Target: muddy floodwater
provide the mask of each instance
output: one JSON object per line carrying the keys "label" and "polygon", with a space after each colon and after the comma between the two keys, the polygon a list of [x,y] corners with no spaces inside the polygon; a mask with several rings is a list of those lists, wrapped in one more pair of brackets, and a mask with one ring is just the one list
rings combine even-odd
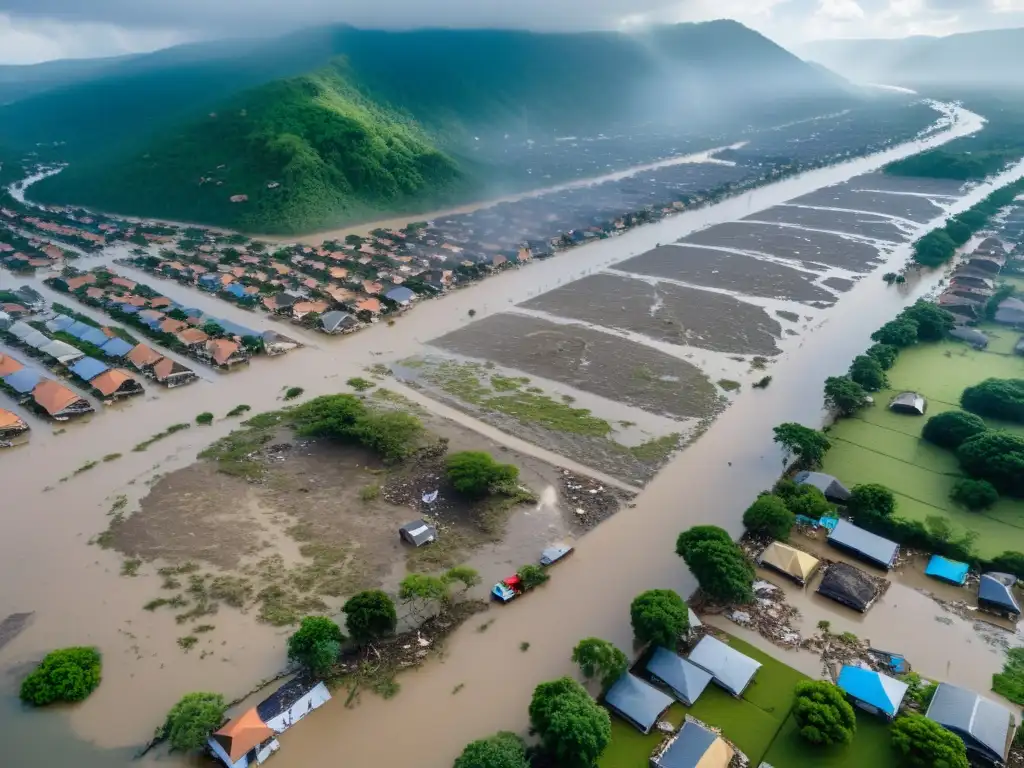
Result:
{"label": "muddy floodwater", "polygon": [[[20,612],[34,615],[0,650],[0,732],[13,765],[71,764],[108,767],[128,764],[131,751],[149,737],[173,702],[190,690],[217,690],[232,699],[282,669],[287,629],[260,624],[254,614],[218,613],[207,654],[183,652],[176,640],[184,633],[169,611],[143,611],[161,586],[153,564],[144,564],[137,576],[121,575],[123,556],[87,543],[105,529],[120,495],[129,514],[148,504],[171,503],[161,494],[142,499],[194,463],[198,451],[238,425],[224,414],[242,402],[258,412],[280,407],[283,388],[302,385],[307,397],[342,391],[349,376],[367,376],[366,367],[421,355],[426,345],[464,328],[491,327],[511,340],[502,351],[510,368],[521,369],[531,361],[515,344],[534,330],[559,340],[548,348],[553,359],[563,341],[579,370],[555,361],[534,361],[539,376],[621,403],[630,398],[685,421],[720,403],[716,372],[734,366],[746,383],[764,372],[749,372],[752,360],[730,361],[726,353],[667,344],[635,332],[608,333],[567,318],[552,320],[505,312],[516,304],[706,227],[742,218],[979,128],[978,116],[949,107],[952,128],[927,140],[795,178],[495,277],[418,307],[393,327],[382,324],[347,339],[322,339],[281,359],[255,360],[247,370],[226,375],[206,370],[202,382],[177,390],[148,389],[143,398],[101,411],[84,421],[54,426],[33,418],[31,441],[0,456],[4,530],[0,568],[0,620]],[[528,697],[537,682],[571,672],[570,649],[581,637],[595,634],[630,648],[628,603],[637,592],[658,586],[689,592],[694,584],[671,548],[679,529],[709,521],[739,533],[739,512],[776,477],[781,465],[770,431],[779,421],[819,419],[821,380],[843,371],[874,329],[931,286],[926,281],[892,290],[873,278],[861,281],[825,312],[782,299],[770,309],[814,318],[780,323],[800,337],[783,334],[768,390],[742,389],[712,427],[651,481],[633,509],[621,511],[578,540],[577,554],[559,567],[546,587],[487,616],[495,620],[486,634],[469,625],[451,636],[444,659],[401,677],[401,693],[390,701],[365,695],[357,708],[345,708],[344,695],[282,737],[282,751],[273,758],[282,768],[344,761],[354,766],[388,765],[447,766],[466,742],[499,729],[525,730]],[[84,705],[44,713],[28,712],[16,702],[17,685],[26,667],[53,647],[94,643],[104,652],[104,682]],[[602,471],[501,430],[388,377],[386,386],[436,415],[456,422],[525,457],[594,477],[611,487],[630,486]],[[560,531],[547,529],[548,505],[509,522],[509,536],[521,530],[525,547]],[[212,426],[186,429],[136,452],[131,448],[175,423],[191,423],[202,410],[218,415]],[[381,738],[394,723],[423,722],[424,714],[441,712],[414,742]],[[673,389],[637,388],[629,371],[643,364],[642,378],[676,377]],[[905,245],[884,256],[862,250],[858,267],[883,258],[896,265],[906,258]],[[948,203],[953,211],[968,207],[988,190],[983,187]],[[486,358],[496,336],[478,335],[479,358]],[[608,352],[597,358],[578,352],[603,345]],[[842,278],[822,260],[817,271]],[[247,324],[262,329],[263,320],[246,314]],[[218,304],[212,311],[230,317],[229,305]],[[115,452],[120,458],[81,469]],[[198,475],[188,493],[204,492]]]}

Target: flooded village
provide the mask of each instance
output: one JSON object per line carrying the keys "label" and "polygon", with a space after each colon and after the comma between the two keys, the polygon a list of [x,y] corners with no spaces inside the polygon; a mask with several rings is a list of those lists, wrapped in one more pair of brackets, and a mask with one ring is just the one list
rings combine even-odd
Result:
{"label": "flooded village", "polygon": [[[913,269],[890,287],[881,273],[902,273],[916,239],[1024,173],[1022,165],[975,186],[879,173],[885,163],[982,129],[983,120],[957,105],[930,104],[928,121],[864,125],[844,115],[715,146],[725,149],[583,187],[571,187],[422,221],[283,244],[177,225],[127,222],[92,212],[5,207],[0,282],[0,439],[11,444],[0,456],[6,495],[5,568],[20,577],[0,589],[1,732],[14,735],[17,765],[72,756],[84,766],[128,765],[183,693],[215,691],[238,703],[212,750],[222,762],[247,721],[275,766],[308,765],[344,753],[351,764],[450,765],[466,743],[503,729],[523,733],[533,686],[571,671],[570,650],[582,637],[603,637],[634,656],[626,606],[643,589],[671,589],[688,598],[698,585],[672,547],[679,532],[704,523],[741,535],[743,509],[778,480],[784,465],[772,429],[782,423],[823,424],[822,385],[871,345],[870,335],[917,299],[980,289],[975,314],[1005,281],[1015,285],[1024,207],[1011,206],[985,228],[1002,252],[976,238],[964,249],[969,260],[1001,255],[1000,268],[979,279],[980,261],[957,278]],[[724,637],[764,667],[750,697],[734,699],[712,686],[690,707],[668,701],[666,719],[678,727],[688,716],[716,729],[754,764],[795,765],[787,718],[771,709],[792,691],[769,688],[851,663],[894,674],[898,656],[922,676],[993,697],[990,680],[1019,641],[1013,624],[978,612],[976,581],[961,587],[927,578],[924,552],[872,569],[854,551],[827,546],[828,514],[799,525],[788,544],[824,565],[800,576],[759,567],[755,609],[693,603],[704,628],[688,641],[692,654],[709,638]],[[1019,502],[1003,498],[985,515],[965,512],[947,500],[956,460],[919,446],[922,421],[888,411],[890,399],[911,390],[928,399],[928,416],[956,407],[961,390],[988,376],[1020,377],[1015,299],[1003,296],[1002,319],[971,326],[986,336],[986,350],[952,339],[903,350],[871,407],[832,426],[822,470],[847,486],[880,482],[894,490],[900,515],[921,520],[947,515],[950,540],[977,527],[976,552],[985,560],[1014,549]],[[462,624],[416,630],[423,614],[412,599],[399,600],[402,646],[385,663],[351,655],[330,694],[312,679],[280,686],[288,639],[304,615],[337,615],[346,597],[375,588],[399,597],[407,575],[450,573],[460,565],[479,575],[453,598]],[[17,703],[19,681],[51,648],[80,645],[103,650],[103,681],[85,703],[42,715]],[[401,455],[374,441],[335,442],[312,430],[305,405],[342,392],[358,403],[359,420],[409,415]],[[465,498],[451,483],[445,456],[482,451],[519,469],[516,483],[484,499]],[[575,548],[572,557],[551,567],[549,582],[499,606],[481,602],[553,545]],[[827,600],[818,587],[841,563],[868,572],[874,593],[864,613]],[[600,766],[644,765],[661,736],[638,738],[627,714],[613,718],[612,743]],[[446,719],[404,746],[379,737],[382,723],[418,722],[441,705]],[[194,762],[156,746],[135,764]],[[761,730],[736,729],[735,703]],[[295,704],[317,713],[290,730]],[[797,144],[784,166],[765,160]]]}

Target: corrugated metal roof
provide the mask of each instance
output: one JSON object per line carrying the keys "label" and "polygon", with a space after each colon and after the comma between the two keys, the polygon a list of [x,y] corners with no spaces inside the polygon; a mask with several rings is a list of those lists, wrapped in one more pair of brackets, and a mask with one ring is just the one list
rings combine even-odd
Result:
{"label": "corrugated metal roof", "polygon": [[955,732],[966,740],[970,739],[980,748],[1001,760],[1006,758],[1009,732],[1013,725],[1013,716],[1007,709],[970,690],[947,683],[939,683],[925,716],[946,728]]}
{"label": "corrugated metal roof", "polygon": [[71,372],[85,381],[89,381],[108,370],[109,366],[103,362],[91,357],[85,357],[70,367]]}
{"label": "corrugated metal roof", "polygon": [[4,382],[21,394],[29,394],[43,378],[41,374],[31,369],[23,368],[11,374],[4,378]]}
{"label": "corrugated metal roof", "polygon": [[109,338],[103,331],[97,328],[93,328],[80,336],[80,340],[97,346],[101,346],[107,342]]}
{"label": "corrugated metal roof", "polygon": [[891,716],[896,714],[909,687],[906,683],[875,671],[854,666],[843,666],[836,684],[852,697],[871,705]]}
{"label": "corrugated metal roof", "polygon": [[658,718],[673,702],[672,698],[643,681],[627,672],[614,683],[605,696],[605,703],[647,733],[654,726]]}
{"label": "corrugated metal roof", "polygon": [[81,358],[85,356],[83,352],[75,347],[65,342],[58,340],[51,340],[39,347],[39,351],[52,357],[62,363],[68,363]]}
{"label": "corrugated metal roof", "polygon": [[867,560],[887,569],[891,567],[899,548],[898,544],[861,528],[848,521],[840,519],[828,537],[828,541],[831,545],[848,550]]}
{"label": "corrugated metal roof", "polygon": [[94,329],[95,327],[80,321],[75,321],[72,325],[67,328],[66,332],[75,337],[81,339],[85,334]]}
{"label": "corrugated metal roof", "polygon": [[58,315],[45,323],[47,329],[52,332],[67,331],[65,330],[76,322],[73,318],[63,315]]}
{"label": "corrugated metal roof", "polygon": [[760,667],[760,663],[736,650],[714,637],[706,635],[690,653],[689,660],[713,675],[715,682],[734,695],[739,696],[747,687]]}
{"label": "corrugated metal roof", "polygon": [[666,684],[684,704],[691,705],[696,701],[712,679],[711,673],[697,666],[693,663],[662,647],[656,647],[646,666],[647,672],[653,675]]}
{"label": "corrugated metal roof", "polygon": [[114,337],[107,340],[101,347],[102,351],[106,354],[113,357],[122,357],[128,354],[133,348],[132,344],[118,337]]}
{"label": "corrugated metal roof", "polygon": [[803,484],[810,485],[819,489],[828,497],[845,501],[850,495],[849,490],[834,476],[819,472],[801,471],[794,476],[794,481],[799,484]]}
{"label": "corrugated metal roof", "polygon": [[651,764],[661,768],[727,768],[736,752],[716,734],[693,720],[687,720],[666,749],[659,755],[651,760]]}

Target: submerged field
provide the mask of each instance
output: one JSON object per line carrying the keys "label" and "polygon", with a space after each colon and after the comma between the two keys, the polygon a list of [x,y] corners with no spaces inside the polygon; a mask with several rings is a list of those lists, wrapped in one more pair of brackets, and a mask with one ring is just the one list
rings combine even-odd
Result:
{"label": "submerged field", "polygon": [[[890,388],[876,394],[876,405],[860,412],[856,417],[841,420],[828,431],[834,446],[825,458],[824,471],[836,476],[849,487],[861,483],[882,483],[897,494],[899,515],[922,521],[931,516],[942,516],[961,529],[978,533],[977,550],[981,556],[993,556],[1004,551],[1024,549],[1024,500],[1002,497],[993,508],[975,514],[956,505],[948,498],[954,483],[963,476],[953,453],[921,440],[921,430],[929,417],[948,410],[957,410],[961,391],[986,378],[1019,378],[1024,376],[1024,359],[1011,351],[1020,334],[998,326],[983,326],[991,340],[987,351],[977,351],[962,343],[951,341],[919,345],[903,351],[893,369],[889,372]],[[895,394],[908,390],[920,392],[929,402],[924,418],[891,413],[885,406]],[[1024,426],[988,421],[989,425],[1024,435]]]}

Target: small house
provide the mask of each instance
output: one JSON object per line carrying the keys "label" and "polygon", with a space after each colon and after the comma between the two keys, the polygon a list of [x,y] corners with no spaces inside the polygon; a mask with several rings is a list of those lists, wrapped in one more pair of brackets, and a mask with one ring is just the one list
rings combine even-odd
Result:
{"label": "small house", "polygon": [[736,754],[735,749],[718,734],[693,719],[687,718],[678,732],[669,739],[662,742],[651,756],[649,763],[650,768],[729,768]]}
{"label": "small house", "polygon": [[883,716],[890,720],[894,719],[898,712],[909,687],[907,683],[884,674],[857,666],[842,666],[836,685],[843,690],[855,706],[869,713]]}
{"label": "small house", "polygon": [[889,405],[889,409],[895,413],[914,415],[924,415],[927,409],[927,402],[923,396],[915,392],[902,392],[893,398]]}
{"label": "small house", "polygon": [[205,344],[205,353],[217,366],[226,367],[231,367],[248,361],[248,356],[239,343],[226,339],[210,339]]}
{"label": "small house", "polygon": [[297,348],[301,345],[296,341],[277,332],[272,330],[268,330],[259,335],[263,342],[265,352],[269,357],[280,355]]}
{"label": "small house", "polygon": [[14,413],[4,409],[0,409],[0,446],[12,439],[30,430],[25,421]]}
{"label": "small house", "polygon": [[358,325],[358,321],[350,314],[342,311],[335,310],[324,313],[320,318],[320,329],[324,332],[330,334],[342,333],[346,331],[354,328]]}
{"label": "small house", "polygon": [[155,364],[164,358],[162,355],[151,348],[144,344],[138,344],[126,355],[127,359],[134,367],[140,371]]}
{"label": "small house", "polygon": [[788,545],[778,542],[773,542],[767,546],[757,559],[758,564],[765,568],[769,568],[785,575],[802,585],[808,581],[819,566],[819,560],[811,555]]}
{"label": "small house", "polygon": [[761,664],[714,637],[708,635],[701,639],[691,652],[689,658],[690,662],[710,673],[715,683],[734,696],[739,697],[752,681]]}
{"label": "small house", "polygon": [[21,367],[17,370],[11,372],[3,377],[4,383],[20,395],[29,395],[43,379],[42,375],[33,369]]}
{"label": "small house", "polygon": [[20,370],[24,367],[20,362],[8,355],[0,353],[0,378],[4,378]]}
{"label": "small house", "polygon": [[794,476],[794,481],[799,485],[810,485],[819,489],[829,501],[839,504],[845,503],[850,498],[850,491],[833,476],[821,472],[801,471]]}
{"label": "small house", "polygon": [[264,763],[279,747],[274,731],[261,720],[254,707],[228,723],[209,737],[208,744],[211,752],[229,768],[248,768]]}
{"label": "small house", "polygon": [[957,586],[964,586],[969,570],[969,564],[947,559],[939,555],[932,555],[924,574]]}
{"label": "small house", "polygon": [[89,382],[110,368],[103,362],[91,357],[84,357],[70,367],[70,371],[82,381]]}
{"label": "small house", "polygon": [[256,710],[261,720],[276,733],[280,734],[312,712],[327,703],[332,698],[324,682],[315,682],[299,677],[283,685],[269,697],[257,705]]}
{"label": "small house", "polygon": [[972,763],[993,766],[1005,766],[1016,730],[1016,725],[1013,715],[1006,708],[967,689],[947,683],[939,683],[926,713],[927,717],[961,738],[967,749],[968,757]]}
{"label": "small house", "polygon": [[422,520],[417,520],[402,526],[399,530],[400,538],[417,548],[431,542],[435,541],[437,537],[437,529],[433,526],[429,525]]}
{"label": "small house", "polygon": [[607,708],[628,722],[644,734],[650,733],[657,722],[673,703],[671,697],[626,671],[613,685],[604,696],[604,703]]}
{"label": "small house", "polygon": [[1008,325],[1019,328],[1024,327],[1024,301],[1011,297],[999,303],[994,317],[994,321],[1001,324]]}
{"label": "small house", "polygon": [[190,383],[197,379],[197,375],[189,368],[169,358],[160,357],[152,367],[152,373],[155,380],[168,388],[173,388]]}
{"label": "small house", "polygon": [[38,350],[56,360],[62,364],[67,365],[75,361],[85,357],[84,353],[71,345],[59,340],[50,340],[39,346]]}
{"label": "small house", "polygon": [[692,706],[712,680],[712,674],[684,658],[662,647],[656,647],[653,652],[645,668],[651,679],[667,688],[676,699],[687,706]]}
{"label": "small house", "polygon": [[840,519],[833,530],[829,533],[828,542],[831,546],[849,553],[862,560],[887,570],[891,568],[900,549],[898,544],[861,528],[846,520]]}
{"label": "small house", "polygon": [[385,298],[396,303],[400,306],[408,307],[415,298],[415,293],[408,288],[401,286],[397,286],[384,294]]}
{"label": "small house", "polygon": [[962,318],[969,320],[976,320],[981,316],[982,312],[983,302],[973,299],[964,297],[947,291],[941,294],[936,301],[937,305],[949,312]]}
{"label": "small house", "polygon": [[89,402],[66,387],[51,380],[41,380],[32,391],[32,396],[36,404],[43,409],[53,418],[57,420],[65,420],[71,416],[82,415],[93,411],[93,407]]}
{"label": "small house", "polygon": [[141,384],[126,371],[122,369],[110,369],[89,381],[91,387],[100,393],[103,397],[116,398],[141,394],[144,390]]}
{"label": "small house", "polygon": [[971,345],[977,349],[983,349],[987,348],[989,341],[987,335],[977,330],[962,325],[958,325],[949,333],[950,337],[963,341]]}
{"label": "small house", "polygon": [[1015,576],[1009,574],[990,572],[982,575],[979,582],[978,600],[979,606],[1001,614],[1019,615],[1021,611],[1013,592],[1013,587],[1017,580]]}
{"label": "small house", "polygon": [[875,581],[867,574],[852,565],[842,562],[835,562],[827,568],[817,591],[821,595],[825,596],[862,613],[867,611],[878,597],[880,590]]}
{"label": "small house", "polygon": [[112,337],[107,340],[100,348],[103,353],[109,357],[120,358],[126,357],[133,349],[133,345],[121,338],[117,337]]}

